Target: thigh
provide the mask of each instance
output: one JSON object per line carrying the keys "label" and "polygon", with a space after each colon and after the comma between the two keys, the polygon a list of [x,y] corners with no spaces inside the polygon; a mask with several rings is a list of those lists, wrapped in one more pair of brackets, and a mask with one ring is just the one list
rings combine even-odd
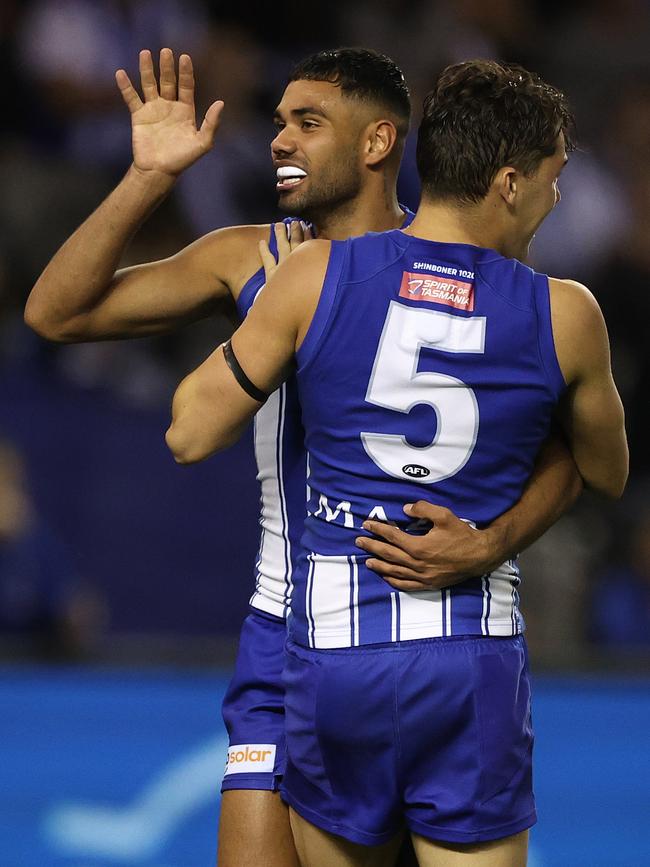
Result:
{"label": "thigh", "polygon": [[222,712],[229,738],[229,746],[222,788],[222,793],[233,789],[277,791],[285,766],[285,737],[284,690],[282,679],[286,625],[284,621],[253,611],[246,619],[242,628],[235,670],[223,701]]}
{"label": "thigh", "polygon": [[300,867],[292,835],[287,807],[281,800],[278,792],[254,790],[230,790],[223,793],[219,825],[218,856],[217,867]]}
{"label": "thigh", "polygon": [[395,864],[403,833],[397,834],[394,838],[380,845],[368,846],[358,844],[328,832],[308,822],[292,809],[291,812],[291,825],[300,859],[301,867],[364,867],[391,867]]}
{"label": "thigh", "polygon": [[436,842],[418,835],[413,835],[413,842],[420,867],[481,867],[527,867],[528,831],[523,831],[517,834],[501,839],[475,844],[459,844]]}

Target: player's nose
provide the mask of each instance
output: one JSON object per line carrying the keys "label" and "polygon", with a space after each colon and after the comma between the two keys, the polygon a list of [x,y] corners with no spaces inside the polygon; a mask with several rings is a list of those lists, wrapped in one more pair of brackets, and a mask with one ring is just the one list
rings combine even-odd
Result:
{"label": "player's nose", "polygon": [[280,158],[284,155],[293,154],[296,149],[295,141],[286,126],[278,131],[271,143],[271,150],[274,158]]}

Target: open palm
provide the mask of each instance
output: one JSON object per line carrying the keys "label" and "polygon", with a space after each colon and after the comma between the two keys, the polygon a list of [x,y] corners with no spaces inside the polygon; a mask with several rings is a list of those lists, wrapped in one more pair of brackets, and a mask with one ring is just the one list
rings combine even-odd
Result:
{"label": "open palm", "polygon": [[140,52],[139,63],[143,100],[122,68],[116,72],[116,80],[123,98],[131,113],[133,153],[134,165],[142,171],[156,171],[176,176],[212,148],[223,104],[219,100],[210,106],[200,127],[197,130],[194,99],[194,76],[191,58],[187,54],[180,55],[177,78],[174,56],[172,50],[165,47],[160,53],[160,85],[156,80],[151,53],[147,50]]}

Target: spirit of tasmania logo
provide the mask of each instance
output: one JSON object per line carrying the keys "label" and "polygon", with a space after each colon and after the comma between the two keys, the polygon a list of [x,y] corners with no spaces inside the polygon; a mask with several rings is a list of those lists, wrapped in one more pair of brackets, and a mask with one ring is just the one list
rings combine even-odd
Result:
{"label": "spirit of tasmania logo", "polygon": [[469,311],[474,311],[473,283],[453,279],[443,276],[419,273],[403,272],[399,295],[410,300],[421,301],[445,305],[454,308]]}

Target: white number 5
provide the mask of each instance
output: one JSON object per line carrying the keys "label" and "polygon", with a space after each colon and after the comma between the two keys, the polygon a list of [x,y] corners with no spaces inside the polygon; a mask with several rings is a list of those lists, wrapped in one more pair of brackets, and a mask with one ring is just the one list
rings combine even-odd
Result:
{"label": "white number 5", "polygon": [[393,411],[407,413],[416,405],[427,404],[435,410],[437,418],[436,433],[429,445],[422,447],[411,446],[403,435],[362,432],[361,439],[368,455],[385,473],[401,479],[408,478],[426,484],[432,484],[456,474],[467,462],[475,446],[479,423],[478,406],[474,392],[462,381],[451,376],[430,372],[417,372],[421,347],[430,347],[449,353],[484,353],[486,322],[485,316],[468,319],[438,311],[408,307],[393,301],[390,306],[378,347],[366,396],[366,401]]}

